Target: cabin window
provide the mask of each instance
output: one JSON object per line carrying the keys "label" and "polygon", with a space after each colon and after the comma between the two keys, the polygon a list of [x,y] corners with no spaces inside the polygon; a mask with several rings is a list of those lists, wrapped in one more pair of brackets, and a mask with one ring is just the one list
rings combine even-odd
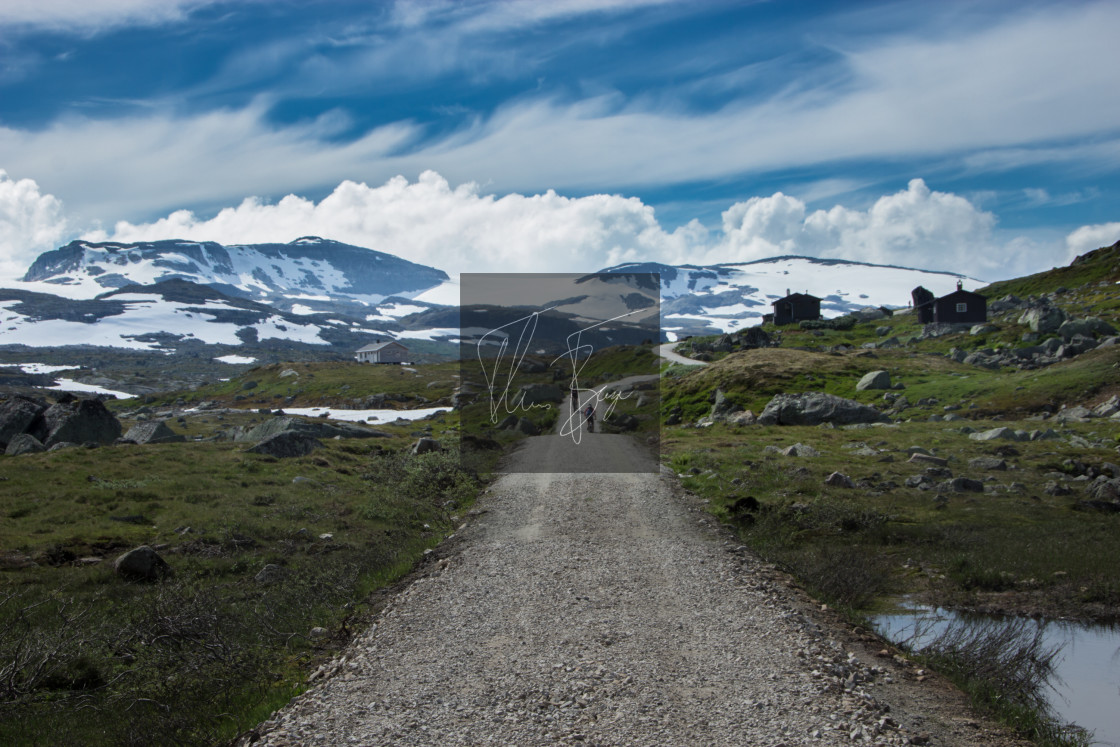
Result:
{"label": "cabin window", "polygon": [[967,303],[956,303],[956,311],[959,313],[963,313],[967,311]]}

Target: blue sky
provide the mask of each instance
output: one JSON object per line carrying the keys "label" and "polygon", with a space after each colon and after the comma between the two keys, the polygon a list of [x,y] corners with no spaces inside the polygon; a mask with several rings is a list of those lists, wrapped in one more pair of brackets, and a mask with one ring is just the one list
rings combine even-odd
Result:
{"label": "blue sky", "polygon": [[0,16],[0,279],[16,278],[39,252],[78,237],[100,240],[186,238],[236,242],[285,241],[312,233],[382,250],[448,270],[587,271],[624,261],[731,262],[793,253],[949,270],[995,280],[1067,263],[1075,254],[1120,240],[1119,3],[709,2],[552,0],[548,2],[297,2],[293,0],[5,0]]}

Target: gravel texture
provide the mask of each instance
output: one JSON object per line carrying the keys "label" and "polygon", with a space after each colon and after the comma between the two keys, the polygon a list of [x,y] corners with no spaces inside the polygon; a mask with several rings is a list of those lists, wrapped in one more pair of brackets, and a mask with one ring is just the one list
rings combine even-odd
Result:
{"label": "gravel texture", "polygon": [[[293,745],[530,745],[555,743],[601,745],[1014,744],[1000,733],[968,717],[958,694],[882,648],[881,642],[838,624],[781,576],[735,543],[668,474],[506,473],[481,497],[467,522],[387,605],[341,657],[312,675],[316,684],[243,739],[242,744]],[[515,456],[514,470],[546,466],[576,445],[555,435],[529,439]],[[611,463],[645,458],[625,436],[585,435],[580,450]]]}

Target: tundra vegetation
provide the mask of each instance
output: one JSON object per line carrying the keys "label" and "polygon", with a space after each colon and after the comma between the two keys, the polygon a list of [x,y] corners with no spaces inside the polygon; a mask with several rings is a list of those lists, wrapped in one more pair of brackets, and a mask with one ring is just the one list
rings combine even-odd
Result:
{"label": "tundra vegetation", "polygon": [[[808,590],[858,623],[905,598],[958,610],[1115,623],[1120,617],[1120,466],[1120,348],[1114,336],[1120,327],[1120,249],[1119,245],[1090,254],[1068,267],[982,289],[994,308],[985,327],[927,334],[910,314],[863,320],[836,329],[765,326],[776,346],[735,351],[734,336],[693,339],[677,347],[709,358],[707,367],[664,366],[662,393],[662,459],[748,547],[796,576]],[[1038,638],[995,629],[954,632],[922,654],[987,708],[1042,744],[1080,743],[1085,735],[1057,724],[1040,696],[1053,655]],[[891,422],[874,424],[762,425],[752,422],[776,395],[824,392],[878,408]],[[1040,333],[1019,321],[1031,304],[1058,307],[1067,319],[1097,318],[1111,328],[1051,359],[1014,357],[1013,350],[1054,340],[1053,347],[1071,342],[1054,331]],[[857,383],[874,370],[888,373],[891,389],[858,389]],[[994,657],[1000,645],[1017,655]]]}

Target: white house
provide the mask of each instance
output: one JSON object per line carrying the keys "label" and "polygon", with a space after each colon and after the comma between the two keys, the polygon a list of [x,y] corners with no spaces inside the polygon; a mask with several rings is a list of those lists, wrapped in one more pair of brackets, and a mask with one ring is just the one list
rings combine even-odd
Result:
{"label": "white house", "polygon": [[389,341],[383,342],[379,341],[360,348],[356,353],[356,358],[359,362],[378,363],[403,363],[408,362],[409,349],[397,341]]}

